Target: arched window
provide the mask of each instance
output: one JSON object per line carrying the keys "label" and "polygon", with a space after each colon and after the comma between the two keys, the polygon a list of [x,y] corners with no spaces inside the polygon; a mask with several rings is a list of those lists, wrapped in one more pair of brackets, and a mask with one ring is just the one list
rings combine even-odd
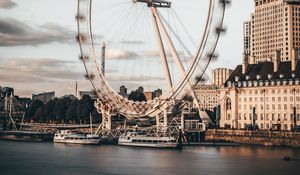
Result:
{"label": "arched window", "polygon": [[226,100],[226,110],[231,110],[231,99],[229,98],[227,99]]}

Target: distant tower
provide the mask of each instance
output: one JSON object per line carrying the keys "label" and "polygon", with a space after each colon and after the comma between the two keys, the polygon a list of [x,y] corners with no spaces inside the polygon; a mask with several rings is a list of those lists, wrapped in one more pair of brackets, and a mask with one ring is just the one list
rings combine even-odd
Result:
{"label": "distant tower", "polygon": [[105,75],[105,53],[106,45],[104,41],[101,48],[101,71],[103,75],[104,77]]}
{"label": "distant tower", "polygon": [[76,80],[75,89],[75,97],[78,98],[78,84]]}

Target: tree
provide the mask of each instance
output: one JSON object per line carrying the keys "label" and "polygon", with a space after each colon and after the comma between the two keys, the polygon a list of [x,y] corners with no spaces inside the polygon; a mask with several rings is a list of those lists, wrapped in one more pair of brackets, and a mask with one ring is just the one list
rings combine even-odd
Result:
{"label": "tree", "polygon": [[85,121],[89,120],[89,117],[94,108],[94,104],[93,106],[94,103],[90,96],[86,95],[84,96],[83,96],[81,100],[82,104],[81,109],[82,107],[81,111],[81,115],[83,120]]}
{"label": "tree", "polygon": [[191,95],[187,94],[185,94],[182,98],[183,101],[189,102],[193,102],[193,97]]}
{"label": "tree", "polygon": [[34,117],[33,116],[34,121],[39,122],[44,122],[48,119],[47,118],[46,106],[44,105],[42,106],[36,110]]}
{"label": "tree", "polygon": [[59,121],[64,122],[66,119],[66,112],[69,107],[70,103],[71,103],[71,99],[69,97],[65,97],[60,99],[59,99],[57,103],[55,105],[53,113],[55,114],[55,118],[57,122]]}
{"label": "tree", "polygon": [[59,99],[58,98],[54,98],[54,99],[49,101],[46,105],[47,118],[47,122],[48,122],[50,121],[48,120],[53,121],[55,120],[55,116],[54,111],[55,106]]}
{"label": "tree", "polygon": [[66,112],[66,117],[67,121],[77,121],[77,114],[76,112],[78,101],[79,100],[76,99],[72,100],[72,101],[69,107]]}
{"label": "tree", "polygon": [[33,119],[37,110],[44,105],[42,101],[38,100],[33,100],[25,115],[25,119],[28,120],[29,120]]}
{"label": "tree", "polygon": [[129,100],[142,102],[143,101],[147,101],[147,100],[143,92],[143,88],[141,87],[140,87],[136,90],[130,92],[132,93],[130,93],[128,98]]}

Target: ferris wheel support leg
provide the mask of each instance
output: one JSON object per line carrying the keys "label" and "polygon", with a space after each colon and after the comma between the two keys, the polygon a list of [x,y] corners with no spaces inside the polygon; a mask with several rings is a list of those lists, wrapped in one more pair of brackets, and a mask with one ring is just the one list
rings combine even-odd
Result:
{"label": "ferris wheel support leg", "polygon": [[112,123],[111,119],[111,115],[109,114],[107,117],[107,126],[108,124],[107,129],[111,130]]}
{"label": "ferris wheel support leg", "polygon": [[[172,89],[172,82],[169,67],[167,61],[167,59],[163,43],[161,35],[159,29],[156,17],[152,9],[152,16],[153,26],[156,34],[157,42],[159,49],[161,61],[163,65],[164,73],[165,76],[168,82],[169,89]],[[152,8],[154,8],[153,6]]]}
{"label": "ferris wheel support leg", "polygon": [[156,116],[156,123],[157,131],[159,131],[160,127],[160,118],[158,113]]}
{"label": "ferris wheel support leg", "polygon": [[111,130],[111,117],[110,113],[106,113],[108,112],[106,111],[102,113],[102,130]]}
{"label": "ferris wheel support leg", "polygon": [[[157,21],[158,25],[162,30],[163,33],[166,38],[168,45],[169,48],[171,52],[172,58],[174,59],[175,63],[177,66],[183,78],[184,77],[186,76],[186,73],[183,65],[176,50],[172,41],[168,33],[159,16],[156,8],[152,7],[152,13],[154,14],[155,18]],[[193,97],[195,105],[196,105],[199,110],[200,110],[199,104],[196,96],[193,90],[192,89],[191,85],[188,79],[187,82],[188,80],[187,84],[189,89],[190,89],[192,97]]]}
{"label": "ferris wheel support leg", "polygon": [[184,115],[185,114],[181,113],[181,129],[183,133],[185,129],[184,120]]}
{"label": "ferris wheel support leg", "polygon": [[164,112],[164,127],[167,128],[168,126],[168,122],[167,113],[167,109],[165,109]]}

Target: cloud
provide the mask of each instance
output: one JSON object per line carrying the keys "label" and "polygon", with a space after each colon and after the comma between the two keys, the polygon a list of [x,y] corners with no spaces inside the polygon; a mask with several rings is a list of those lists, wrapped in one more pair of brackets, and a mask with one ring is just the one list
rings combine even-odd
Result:
{"label": "cloud", "polygon": [[0,46],[6,47],[7,46],[18,46],[23,45],[36,46],[41,44],[45,44],[54,42],[61,43],[67,43],[74,40],[75,36],[74,32],[59,25],[51,23],[47,23],[43,25],[37,27],[37,29],[33,28],[22,22],[12,18],[0,18]]}
{"label": "cloud", "polygon": [[131,51],[122,50],[118,49],[111,49],[113,50],[108,50],[106,53],[106,58],[109,59],[134,59],[140,56],[136,53]]}
{"label": "cloud", "polygon": [[126,40],[124,40],[120,42],[122,43],[120,44],[133,45],[141,45],[145,43],[142,41]]}
{"label": "cloud", "polygon": [[[151,51],[147,51],[143,52],[143,56],[148,57],[160,57],[160,52],[158,51],[155,50]],[[172,55],[170,51],[166,51],[166,56],[168,57],[172,57]],[[179,57],[180,56],[184,56],[184,53],[180,52],[178,52]]]}
{"label": "cloud", "polygon": [[151,81],[155,81],[166,80],[162,77],[155,76],[141,75],[136,75],[138,76],[131,75],[127,76],[129,75],[124,76],[126,75],[115,74],[111,74],[106,77],[109,81],[120,81],[141,82]]}
{"label": "cloud", "polygon": [[66,80],[76,80],[82,77],[83,73],[79,72],[75,72],[73,68],[75,62],[59,60],[50,58],[38,59],[12,58],[14,59],[6,59],[1,61],[0,72],[0,78],[1,82],[18,83],[26,83],[30,84],[34,83],[53,82],[61,81]]}
{"label": "cloud", "polygon": [[[143,56],[149,58],[160,58],[160,54],[159,51],[146,51],[142,53]],[[182,63],[187,64],[185,63],[190,63],[192,59],[192,58],[186,55],[182,52],[178,52],[178,54]],[[166,51],[166,54],[168,62],[170,63],[174,62],[174,60],[170,51]],[[158,60],[160,59],[155,59]]]}
{"label": "cloud", "polygon": [[18,5],[14,2],[10,0],[1,0],[0,3],[0,8],[9,9],[13,8]]}

